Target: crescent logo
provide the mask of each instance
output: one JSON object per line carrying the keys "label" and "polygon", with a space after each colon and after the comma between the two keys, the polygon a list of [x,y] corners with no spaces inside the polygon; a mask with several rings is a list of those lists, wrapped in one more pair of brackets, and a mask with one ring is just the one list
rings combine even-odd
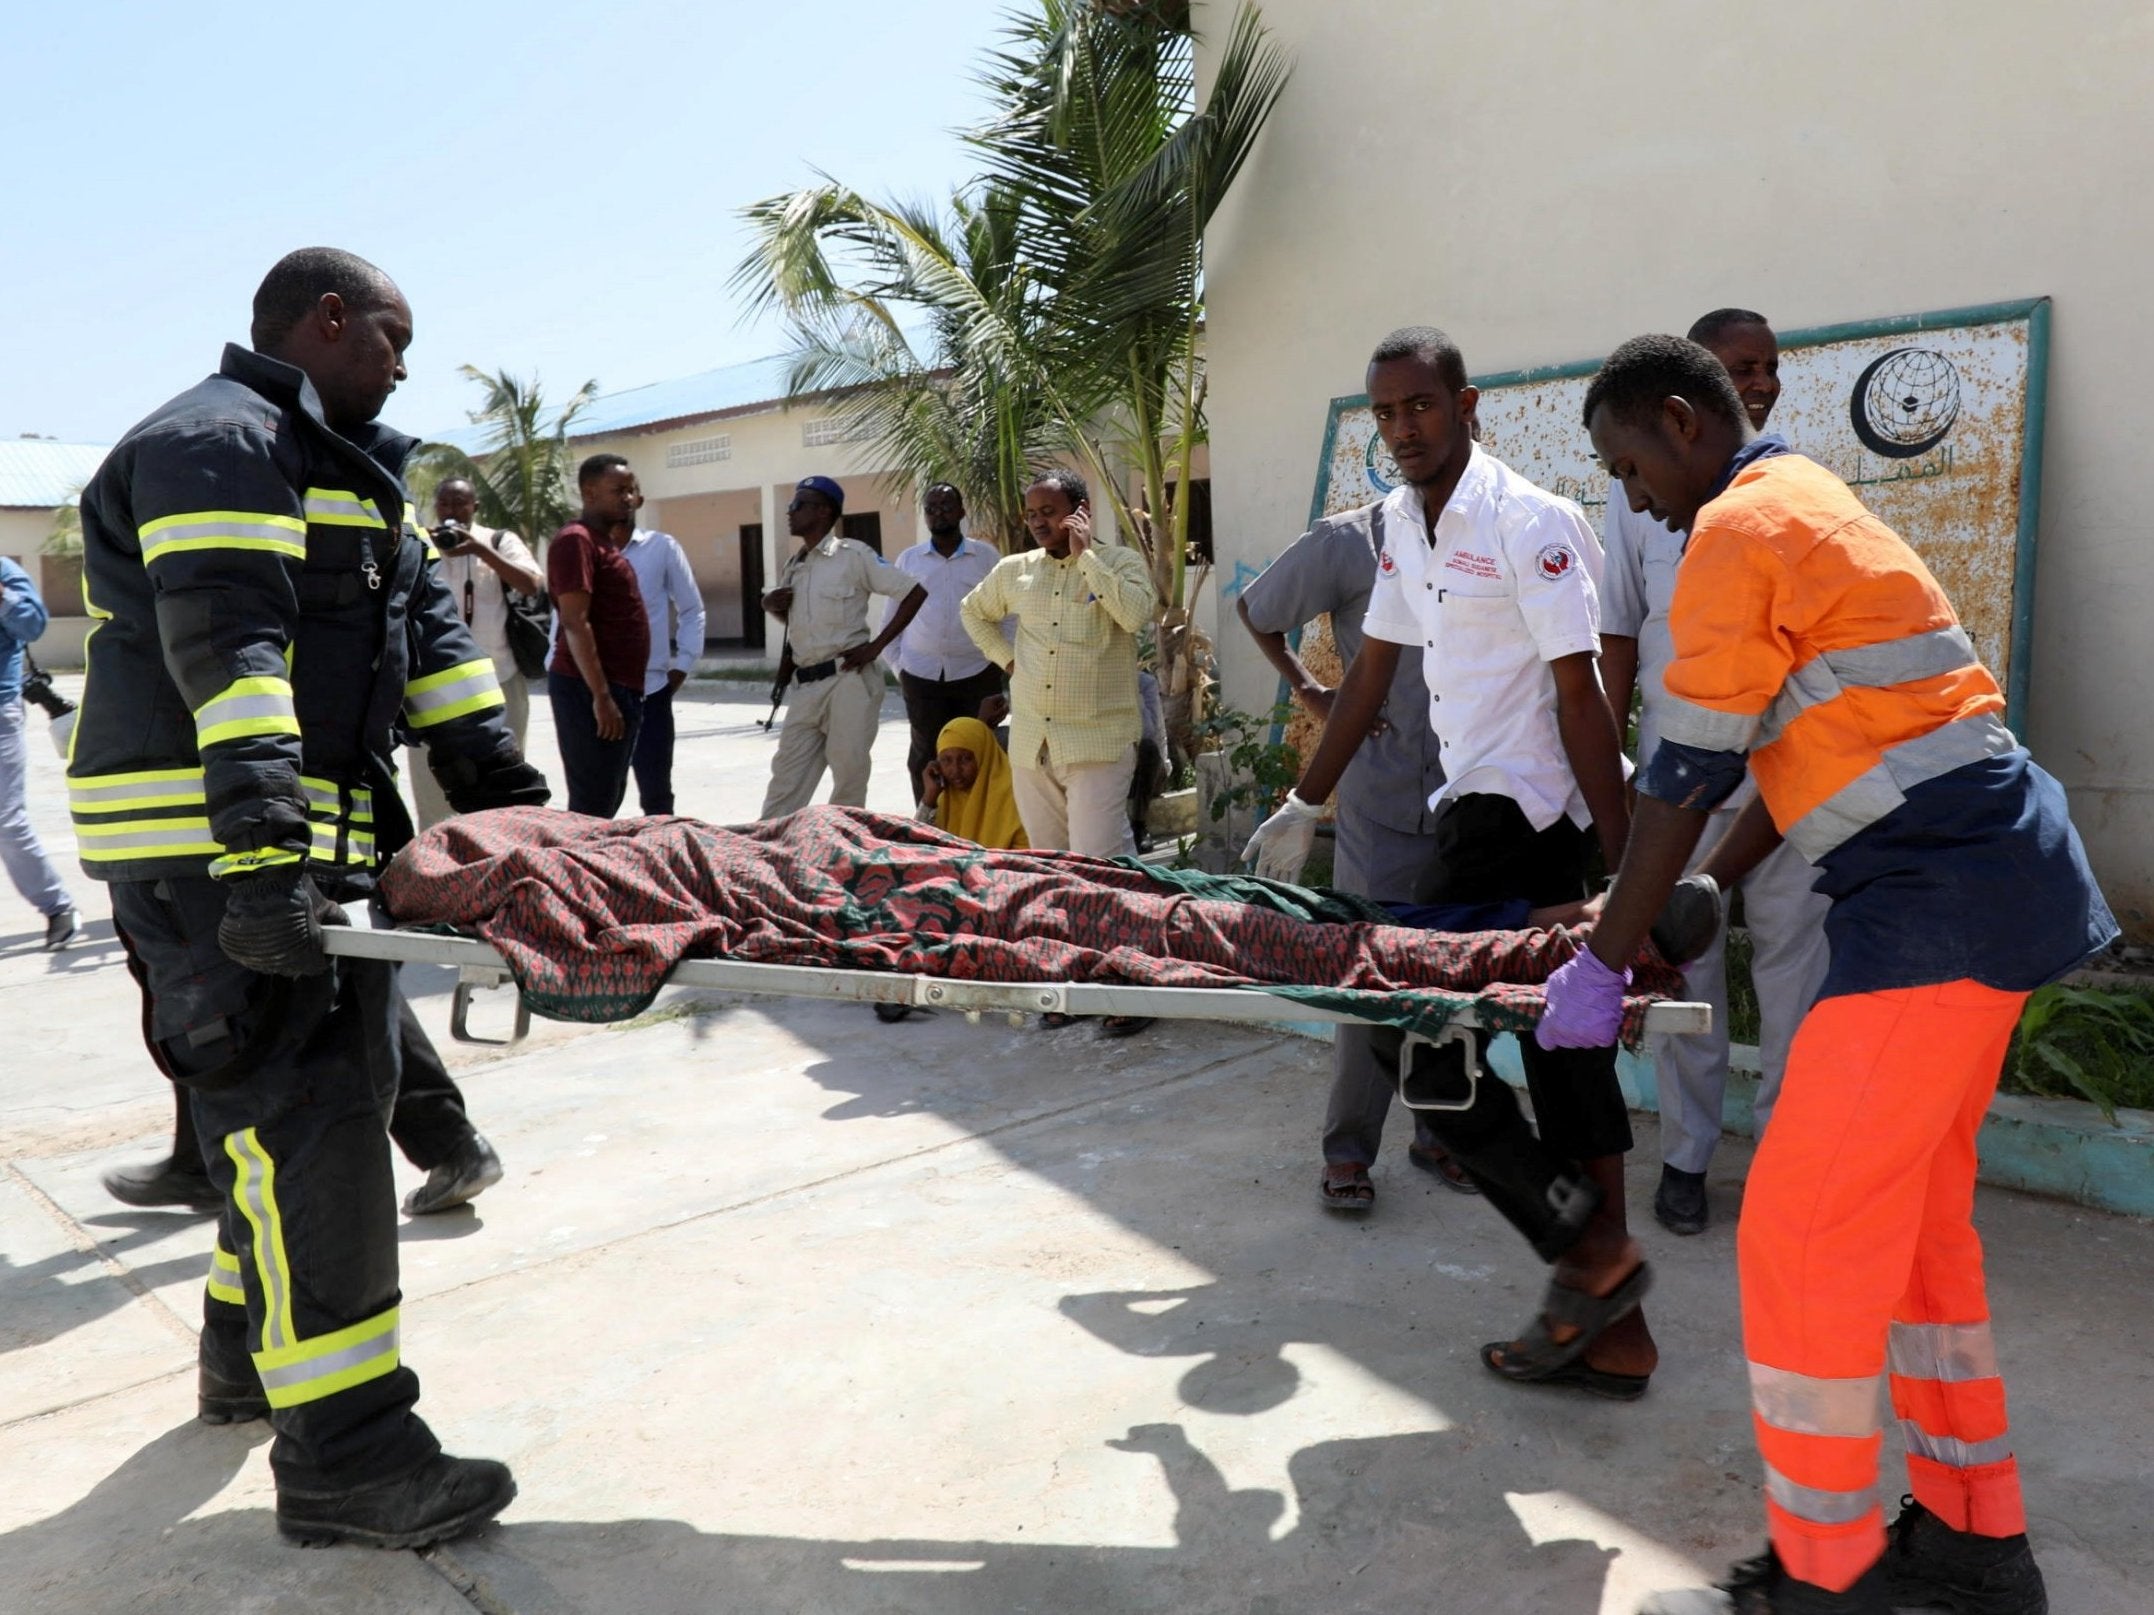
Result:
{"label": "crescent logo", "polygon": [[1571,550],[1561,544],[1553,544],[1544,548],[1538,555],[1536,565],[1539,575],[1545,580],[1552,582],[1561,580],[1574,568],[1575,558]]}

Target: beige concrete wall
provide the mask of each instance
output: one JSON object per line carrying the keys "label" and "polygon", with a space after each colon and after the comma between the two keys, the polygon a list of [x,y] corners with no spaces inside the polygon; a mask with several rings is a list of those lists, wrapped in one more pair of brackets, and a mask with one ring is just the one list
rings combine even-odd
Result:
{"label": "beige concrete wall", "polygon": [[[784,509],[794,484],[810,474],[832,476],[847,489],[847,511],[880,514],[885,554],[892,556],[922,536],[917,502],[908,480],[878,471],[860,444],[844,443],[807,447],[802,428],[824,412],[773,410],[654,432],[619,433],[577,441],[576,456],[615,451],[628,458],[646,495],[645,524],[663,527],[688,543],[711,615],[709,631],[713,637],[736,637],[740,631],[738,531],[742,524],[760,522],[764,530],[764,577],[769,587],[795,546],[785,531]],[[729,459],[669,469],[665,464],[668,446],[721,436],[731,437]],[[782,641],[782,623],[766,621],[765,658],[775,665]]]}
{"label": "beige concrete wall", "polygon": [[[2154,68],[2154,7],[2141,0],[2070,0],[2048,7],[1822,0],[1762,13],[1686,0],[1599,7],[1538,0],[1464,0],[1439,8],[1402,8],[1372,0],[1266,0],[1265,19],[1295,58],[1294,81],[1209,242],[1212,479],[1223,578],[1273,557],[1305,525],[1328,398],[1359,391],[1366,352],[1392,326],[1440,323],[1481,373],[1587,358],[1642,330],[1677,330],[1712,306],[1745,304],[1789,328],[2046,294],[2056,299],[2028,735],[2036,756],[2065,782],[2110,900],[2142,939],[2154,930],[2154,734],[2139,695],[2154,684],[2154,568],[2142,469],[2154,331],[2146,287],[2154,243],[2144,92]],[[1254,706],[1272,689],[1257,656],[1231,625],[1223,639],[1230,696]],[[1200,0],[1215,25],[1227,8]]]}

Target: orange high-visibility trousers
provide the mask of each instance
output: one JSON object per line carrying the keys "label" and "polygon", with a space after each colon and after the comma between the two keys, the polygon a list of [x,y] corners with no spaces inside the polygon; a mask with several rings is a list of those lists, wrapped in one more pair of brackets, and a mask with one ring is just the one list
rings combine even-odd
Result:
{"label": "orange high-visibility trousers", "polygon": [[1744,1331],[1771,1540],[1791,1576],[1836,1591],[1846,1590],[1884,1551],[1877,1485],[1884,1381],[1906,1442],[1912,1488],[1919,1501],[1953,1529],[2009,1537],[2026,1527],[1989,1319],[1979,1239],[1972,1224],[1978,1133],[2026,996],[1964,981],[1829,998],[1814,1006],[1794,1038],[1778,1107],[1754,1161],[1738,1236]]}

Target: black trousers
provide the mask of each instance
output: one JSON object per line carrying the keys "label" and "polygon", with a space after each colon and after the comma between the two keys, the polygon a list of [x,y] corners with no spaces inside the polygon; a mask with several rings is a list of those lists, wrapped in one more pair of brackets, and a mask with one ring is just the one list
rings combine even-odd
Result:
{"label": "black trousers", "polygon": [[[401,1075],[389,1122],[390,1139],[412,1164],[427,1172],[439,1165],[475,1134],[461,1093],[411,1005],[398,986]],[[172,1160],[188,1167],[204,1158],[187,1088],[175,1084],[175,1127]]]}
{"label": "black trousers", "polygon": [[581,678],[551,671],[547,681],[567,790],[564,805],[568,811],[611,819],[624,801],[635,751],[644,700],[640,688],[608,686],[624,721],[624,735],[618,740],[607,741],[599,737],[590,691]]}
{"label": "black trousers", "polygon": [[672,775],[675,742],[674,689],[662,685],[658,691],[643,696],[642,713],[632,753],[632,769],[643,816],[672,815],[675,802]]}
{"label": "black trousers", "polygon": [[[1420,1113],[1490,1201],[1551,1261],[1582,1231],[1586,1203],[1578,1162],[1628,1152],[1633,1138],[1611,1048],[1545,1051],[1528,1035],[1517,1038],[1539,1133],[1529,1126],[1509,1085],[1490,1073],[1478,1085],[1470,1109]],[[1539,907],[1585,897],[1590,833],[1562,819],[1536,832],[1514,800],[1487,792],[1448,799],[1437,813],[1431,862],[1412,895],[1416,903],[1481,903],[1523,898]],[[1463,1091],[1462,1063],[1456,1051],[1416,1047],[1416,1080],[1438,1092]],[[1405,1037],[1398,1029],[1377,1028],[1371,1038],[1377,1058],[1395,1068]],[[1493,1035],[1482,1031],[1475,1040],[1483,1061]]]}
{"label": "black trousers", "polygon": [[407,1474],[438,1452],[438,1442],[415,1412],[418,1378],[400,1362],[396,1215],[386,1123],[398,1088],[401,1060],[394,964],[340,959],[322,976],[297,980],[260,975],[228,961],[215,940],[225,891],[206,877],[111,885],[114,922],[143,995],[145,1040],[162,1071],[186,1088],[210,1173],[225,1199],[204,1317],[202,1360],[227,1380],[260,1379],[272,1404],[271,1468],[281,1492],[331,1492]]}
{"label": "black trousers", "polygon": [[908,719],[910,735],[907,764],[915,802],[923,796],[923,770],[936,754],[939,731],[953,719],[978,716],[981,704],[1004,689],[1002,672],[991,665],[978,674],[963,679],[931,680],[900,672],[900,687]]}

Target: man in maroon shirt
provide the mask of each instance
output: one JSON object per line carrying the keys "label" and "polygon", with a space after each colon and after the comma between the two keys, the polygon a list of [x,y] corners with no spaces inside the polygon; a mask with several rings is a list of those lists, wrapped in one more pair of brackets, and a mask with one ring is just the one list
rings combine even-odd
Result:
{"label": "man in maroon shirt", "polygon": [[638,582],[622,548],[633,527],[637,484],[626,459],[616,454],[598,454],[584,461],[577,474],[583,513],[556,534],[547,554],[547,582],[557,611],[557,636],[547,682],[566,779],[568,811],[611,819],[624,800],[641,714],[650,630]]}

